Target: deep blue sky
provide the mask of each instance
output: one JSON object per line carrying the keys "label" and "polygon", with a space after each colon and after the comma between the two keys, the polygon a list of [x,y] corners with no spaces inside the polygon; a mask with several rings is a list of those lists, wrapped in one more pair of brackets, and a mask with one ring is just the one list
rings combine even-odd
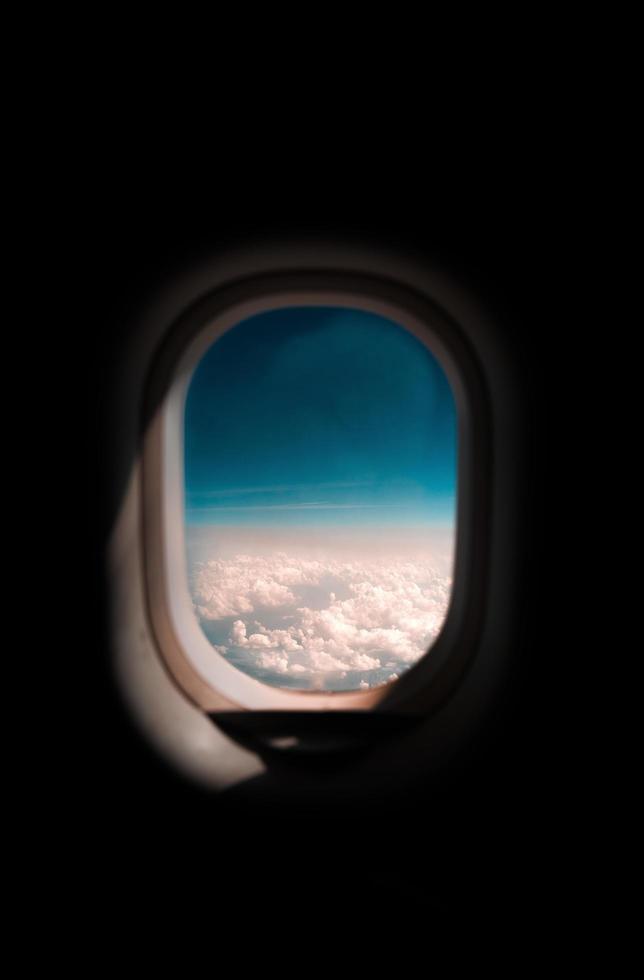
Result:
{"label": "deep blue sky", "polygon": [[313,525],[446,524],[452,523],[456,477],[456,411],[451,389],[442,369],[424,345],[404,329],[376,315],[347,308],[299,307],[267,312],[241,322],[213,344],[197,366],[187,393],[185,421],[186,520],[191,524]]}

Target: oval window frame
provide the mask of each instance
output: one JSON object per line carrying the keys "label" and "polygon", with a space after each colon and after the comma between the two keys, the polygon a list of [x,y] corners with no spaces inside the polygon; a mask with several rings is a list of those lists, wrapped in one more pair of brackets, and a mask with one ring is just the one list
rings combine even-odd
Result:
{"label": "oval window frame", "polygon": [[[490,496],[490,439],[486,393],[479,367],[461,329],[431,299],[398,283],[374,277],[331,271],[282,273],[250,278],[224,287],[197,301],[172,327],[153,362],[148,381],[142,421],[143,457],[141,496],[146,603],[152,631],[164,665],[183,691],[205,711],[240,709],[253,711],[426,710],[440,703],[455,686],[471,658],[482,623]],[[395,682],[364,691],[302,691],[270,686],[239,670],[214,650],[197,623],[188,591],[184,533],[183,432],[185,398],[193,371],[203,354],[224,332],[251,316],[277,308],[308,305],[356,308],[393,320],[425,344],[444,370],[452,389],[458,418],[457,502],[452,589],[447,613],[438,637],[425,654]]]}

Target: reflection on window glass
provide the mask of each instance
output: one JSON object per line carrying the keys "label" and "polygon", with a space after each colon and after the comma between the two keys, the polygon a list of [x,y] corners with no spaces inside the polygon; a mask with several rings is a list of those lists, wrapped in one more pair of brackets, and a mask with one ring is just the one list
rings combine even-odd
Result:
{"label": "reflection on window glass", "polygon": [[379,316],[350,308],[298,307],[266,312],[241,322],[215,342],[198,363],[188,390],[185,413],[185,513],[189,584],[195,614],[213,649],[242,671],[267,684],[301,690],[359,690],[394,681],[423,656],[440,632],[450,597],[456,501],[456,411],[452,392],[443,370],[427,348],[407,330]]}

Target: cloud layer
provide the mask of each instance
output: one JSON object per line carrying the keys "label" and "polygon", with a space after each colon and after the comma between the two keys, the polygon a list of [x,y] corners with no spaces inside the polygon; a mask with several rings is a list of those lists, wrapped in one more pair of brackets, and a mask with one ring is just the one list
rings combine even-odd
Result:
{"label": "cloud layer", "polygon": [[451,587],[450,577],[440,574],[430,561],[380,558],[362,561],[309,561],[280,552],[270,556],[237,555],[232,558],[197,562],[191,572],[191,589],[195,612],[216,650],[251,675],[279,686],[335,689],[362,688],[395,679],[421,657],[438,636],[446,614]]}

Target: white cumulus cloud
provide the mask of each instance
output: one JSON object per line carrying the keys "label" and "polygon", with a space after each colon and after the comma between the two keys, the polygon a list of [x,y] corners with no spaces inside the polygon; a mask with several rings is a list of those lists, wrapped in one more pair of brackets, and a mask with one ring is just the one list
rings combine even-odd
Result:
{"label": "white cumulus cloud", "polygon": [[[194,566],[191,585],[195,613],[204,624],[235,618],[227,630],[225,642],[213,643],[217,651],[231,657],[242,669],[261,676],[264,671],[289,680],[288,687],[329,685],[349,677],[350,686],[358,688],[395,679],[422,656],[438,636],[447,610],[451,586],[450,578],[438,572],[431,561],[380,558],[362,561],[309,561],[280,552],[270,556],[237,555],[232,558],[201,562]],[[351,681],[351,672],[360,674]]]}

